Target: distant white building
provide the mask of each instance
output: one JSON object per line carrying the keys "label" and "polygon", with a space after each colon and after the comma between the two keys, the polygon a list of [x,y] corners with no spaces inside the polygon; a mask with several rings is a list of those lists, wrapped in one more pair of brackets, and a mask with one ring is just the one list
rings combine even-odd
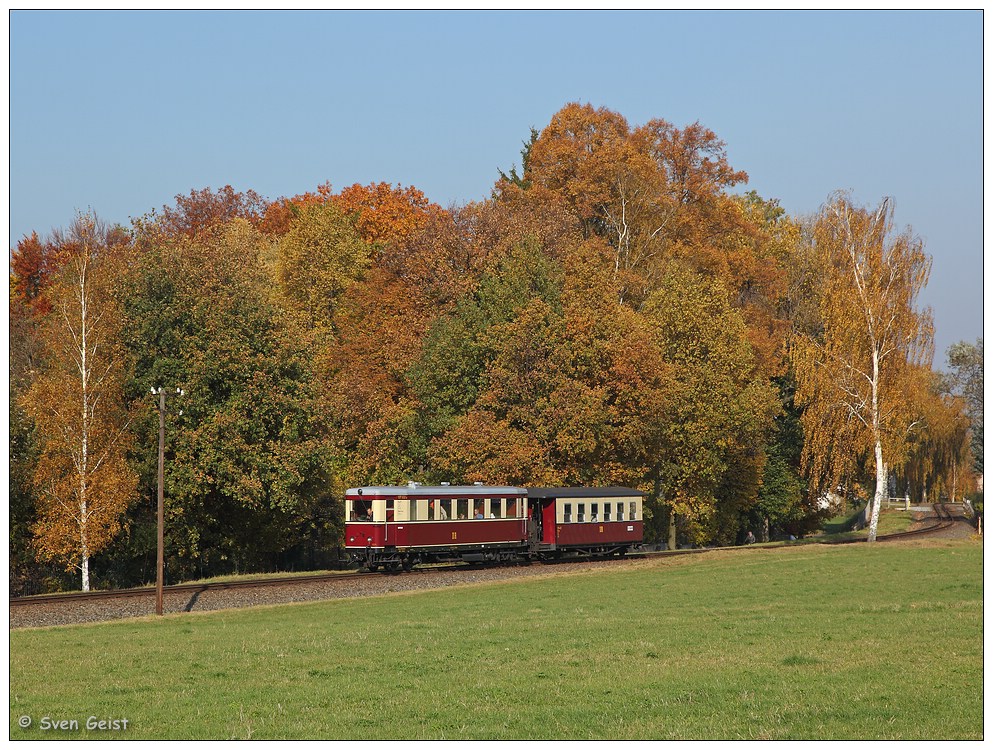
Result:
{"label": "distant white building", "polygon": [[843,497],[831,491],[829,491],[818,498],[817,505],[818,509],[821,510],[836,509],[841,507],[843,502]]}

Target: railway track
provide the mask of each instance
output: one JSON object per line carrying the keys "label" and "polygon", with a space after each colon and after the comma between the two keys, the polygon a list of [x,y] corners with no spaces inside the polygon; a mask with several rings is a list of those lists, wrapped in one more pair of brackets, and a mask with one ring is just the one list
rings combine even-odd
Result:
{"label": "railway track", "polygon": [[[455,575],[481,571],[480,566],[463,564],[449,567],[418,569],[408,573],[329,573],[217,582],[170,585],[163,588],[164,597],[174,602],[166,611],[191,611],[203,595],[215,597],[231,594],[234,599],[251,603],[258,598],[260,603],[307,600],[291,596],[269,601],[271,595],[262,596],[260,592],[269,591],[313,588],[324,592],[325,598],[329,588],[365,590],[364,584],[371,581],[386,581],[385,586],[376,585],[375,589],[396,590],[389,587],[389,580],[411,575],[422,576],[445,573]],[[128,589],[62,593],[13,598],[9,599],[11,627],[18,627],[17,621],[31,622],[34,618],[27,616],[32,609],[54,611],[65,610],[66,616],[56,615],[50,625],[74,621],[69,613],[99,610],[107,610],[109,616],[85,619],[114,619],[151,614],[149,607],[155,596],[154,586]],[[878,542],[933,534],[957,524],[956,515],[946,504],[934,504],[935,523],[914,530],[878,536]],[[699,548],[633,553],[621,558],[601,559],[601,562],[706,553],[717,550],[755,549],[748,547]],[[864,538],[844,540],[825,540],[819,543],[848,544],[864,542]],[[578,563],[577,558],[566,558],[545,564]],[[524,567],[519,562],[506,567]],[[115,608],[125,613],[115,615]]]}
{"label": "railway track", "polygon": [[[257,588],[268,586],[287,585],[350,579],[366,574],[360,573],[329,573],[323,574],[278,577],[278,578],[253,579],[225,582],[195,583],[163,586],[163,594],[194,595],[210,591]],[[116,598],[155,597],[156,587],[146,587],[80,592],[59,593],[10,598],[10,607],[17,607],[56,602],[82,602]]]}
{"label": "railway track", "polygon": [[[891,541],[913,537],[931,535],[950,528],[956,524],[958,518],[963,517],[961,513],[954,514],[948,508],[949,504],[937,503],[933,505],[936,522],[916,529],[877,536],[877,541]],[[822,543],[833,544],[849,544],[865,542],[865,539],[845,539],[843,540],[826,540]]]}
{"label": "railway track", "polygon": [[964,519],[964,515],[960,512],[952,512],[958,510],[955,508],[949,509],[950,504],[942,503],[937,503],[933,505],[936,515],[937,523],[917,529],[908,531],[890,534],[880,538],[884,541],[908,537],[928,535],[950,528],[956,524],[959,518]]}

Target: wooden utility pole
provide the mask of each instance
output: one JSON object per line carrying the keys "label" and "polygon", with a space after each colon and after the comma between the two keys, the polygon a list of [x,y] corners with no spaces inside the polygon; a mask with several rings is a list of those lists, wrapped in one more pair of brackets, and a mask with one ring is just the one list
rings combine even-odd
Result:
{"label": "wooden utility pole", "polygon": [[159,428],[157,508],[157,568],[156,591],[156,615],[163,615],[164,546],[164,454],[166,397],[164,388],[159,388]]}
{"label": "wooden utility pole", "polygon": [[[159,395],[159,434],[158,457],[157,520],[157,566],[156,589],[156,615],[163,615],[164,554],[164,453],[165,437],[166,389],[161,387],[157,389],[153,387],[151,393]],[[185,395],[185,391],[177,387],[175,395]]]}

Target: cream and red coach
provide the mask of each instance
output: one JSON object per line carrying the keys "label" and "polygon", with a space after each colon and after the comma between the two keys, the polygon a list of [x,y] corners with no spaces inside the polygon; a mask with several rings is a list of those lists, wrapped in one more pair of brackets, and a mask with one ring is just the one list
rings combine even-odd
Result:
{"label": "cream and red coach", "polygon": [[643,492],[624,487],[587,488],[583,487],[528,488],[528,496],[540,543],[539,550],[546,553],[567,550],[599,555],[622,554],[643,541]]}
{"label": "cream and red coach", "polygon": [[348,489],[345,499],[345,546],[352,559],[369,567],[410,568],[416,563],[449,560],[479,561],[553,557],[572,552],[596,555],[621,554],[643,542],[642,492],[622,487],[592,488],[525,488],[506,486],[424,486],[413,484],[406,486],[379,486]]}

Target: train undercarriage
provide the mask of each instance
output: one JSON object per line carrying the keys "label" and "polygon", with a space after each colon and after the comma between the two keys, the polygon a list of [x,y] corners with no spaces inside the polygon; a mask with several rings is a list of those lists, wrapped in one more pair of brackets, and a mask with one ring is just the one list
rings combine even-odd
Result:
{"label": "train undercarriage", "polygon": [[372,572],[382,570],[391,572],[408,571],[419,565],[457,562],[474,563],[503,563],[564,560],[569,559],[593,559],[623,556],[633,548],[631,544],[615,544],[611,545],[572,547],[567,548],[543,545],[535,549],[517,546],[508,547],[464,548],[405,550],[390,548],[376,549],[370,548],[352,553],[353,563]]}

